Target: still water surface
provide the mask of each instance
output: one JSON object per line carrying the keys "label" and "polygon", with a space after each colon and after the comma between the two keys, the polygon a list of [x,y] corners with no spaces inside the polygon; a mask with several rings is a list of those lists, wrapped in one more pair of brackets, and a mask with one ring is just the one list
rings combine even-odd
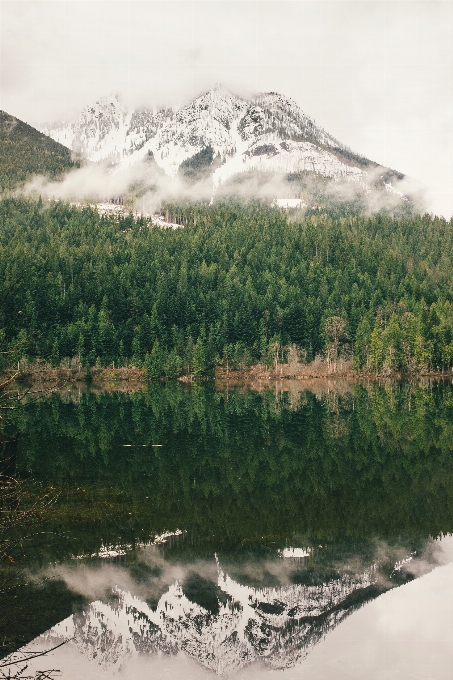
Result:
{"label": "still water surface", "polygon": [[20,434],[17,472],[61,493],[30,557],[30,579],[38,584],[60,583],[79,599],[70,605],[54,591],[54,621],[26,648],[42,650],[71,639],[48,656],[35,660],[29,669],[58,668],[65,678],[152,677],[199,678],[217,675],[241,678],[453,678],[453,441],[453,390],[451,384],[389,383],[304,391],[292,384],[286,392],[271,390],[261,393],[240,389],[220,392],[209,386],[152,385],[149,390],[132,394],[101,394],[70,392],[30,404],[13,425]]}

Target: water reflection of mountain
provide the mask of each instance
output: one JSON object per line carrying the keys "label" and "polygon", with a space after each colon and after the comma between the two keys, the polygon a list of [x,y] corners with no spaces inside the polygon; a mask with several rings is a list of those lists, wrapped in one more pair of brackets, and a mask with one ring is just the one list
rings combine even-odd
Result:
{"label": "water reflection of mountain", "polygon": [[242,585],[232,579],[219,566],[217,607],[212,611],[190,600],[179,583],[174,583],[161,596],[156,607],[152,608],[147,602],[117,588],[107,601],[95,600],[85,610],[63,621],[44,635],[46,639],[57,643],[66,638],[72,637],[81,654],[107,669],[118,670],[129,657],[138,654],[154,655],[160,653],[168,656],[182,652],[219,675],[228,675],[253,662],[259,661],[269,668],[280,669],[290,668],[300,662],[321,639],[360,606],[391,586],[379,583],[379,571],[375,564],[356,575],[347,574],[319,585],[293,585],[260,589]]}

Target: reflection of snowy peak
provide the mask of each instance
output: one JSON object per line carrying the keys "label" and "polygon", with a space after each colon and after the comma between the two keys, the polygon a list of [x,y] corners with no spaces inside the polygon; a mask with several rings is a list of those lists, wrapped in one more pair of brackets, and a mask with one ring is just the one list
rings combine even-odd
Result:
{"label": "reflection of snowy peak", "polygon": [[117,589],[110,604],[95,600],[85,611],[62,622],[49,631],[44,637],[56,641],[72,637],[83,655],[112,670],[118,670],[129,656],[141,653],[155,654],[159,652],[165,654],[183,652],[217,674],[229,674],[254,661],[260,661],[275,669],[290,668],[303,659],[314,645],[356,608],[358,603],[348,604],[347,598],[358,591],[362,594],[361,602],[372,596],[367,590],[376,580],[375,569],[371,569],[354,577],[348,576],[317,586],[294,585],[276,588],[256,589],[238,584],[219,569],[218,585],[226,597],[215,614],[189,600],[178,583],[168,587],[153,611],[145,602]]}
{"label": "reflection of snowy peak", "polygon": [[329,178],[351,181],[364,186],[368,180],[366,169],[374,164],[353,154],[306,115],[293,100],[275,93],[260,94],[249,102],[219,87],[215,87],[177,110],[167,109],[154,110],[144,109],[128,111],[116,96],[107,97],[84,109],[75,121],[62,127],[43,130],[55,140],[95,161],[109,159],[125,167],[152,155],[156,163],[170,176],[175,176],[183,162],[198,163],[197,155],[208,149],[212,155],[210,171],[216,187],[233,175],[252,170],[283,174],[310,171]]}

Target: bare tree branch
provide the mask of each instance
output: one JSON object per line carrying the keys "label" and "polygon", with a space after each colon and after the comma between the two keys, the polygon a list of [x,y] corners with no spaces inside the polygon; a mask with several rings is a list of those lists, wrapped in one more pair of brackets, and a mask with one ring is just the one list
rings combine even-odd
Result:
{"label": "bare tree branch", "polygon": [[[24,652],[24,658],[20,659],[17,659],[4,663],[0,661],[0,669],[11,666],[16,665],[20,663],[26,663],[39,657],[44,656],[54,651],[68,642],[74,638],[68,638],[51,649],[40,652],[30,652],[27,656]],[[19,652],[14,653],[18,654]]]}

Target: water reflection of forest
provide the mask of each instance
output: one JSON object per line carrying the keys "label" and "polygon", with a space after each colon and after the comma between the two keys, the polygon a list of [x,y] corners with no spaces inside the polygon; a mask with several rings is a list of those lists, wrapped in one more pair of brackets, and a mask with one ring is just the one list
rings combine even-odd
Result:
{"label": "water reflection of forest", "polygon": [[81,392],[51,395],[20,412],[14,427],[19,431],[18,471],[63,491],[54,513],[60,523],[71,520],[70,548],[75,554],[98,550],[100,542],[149,540],[150,533],[183,528],[198,541],[223,544],[254,540],[255,536],[280,535],[296,532],[320,537],[419,534],[435,536],[453,529],[453,424],[453,387],[448,383],[389,383],[353,384],[346,389],[314,392],[270,389],[261,393],[243,389],[218,392],[210,385],[151,384],[148,391],[125,394],[95,394]]}

